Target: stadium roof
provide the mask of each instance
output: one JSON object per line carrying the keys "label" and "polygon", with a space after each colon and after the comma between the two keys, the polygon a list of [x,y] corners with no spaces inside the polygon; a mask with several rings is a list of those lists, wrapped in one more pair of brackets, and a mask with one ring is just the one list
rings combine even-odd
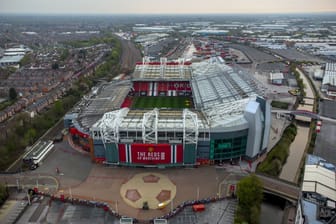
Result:
{"label": "stadium roof", "polygon": [[145,80],[143,81],[158,80],[176,81],[191,80],[191,70],[190,63],[184,62],[184,59],[180,59],[176,62],[167,62],[167,58],[161,58],[160,62],[150,62],[146,56],[142,62],[136,64],[135,70],[132,76],[132,80]]}
{"label": "stadium roof", "polygon": [[121,131],[128,132],[142,132],[142,136],[135,136],[136,139],[148,142],[157,143],[160,136],[158,136],[158,132],[183,132],[183,138],[187,141],[196,143],[197,141],[199,131],[209,132],[209,128],[207,121],[200,113],[196,111],[194,112],[187,109],[182,110],[159,110],[155,108],[152,110],[130,110],[127,108],[122,108],[122,109],[109,112],[104,114],[104,116],[97,122],[93,126],[91,130],[93,131],[100,131],[102,134],[102,138],[104,142],[118,142],[121,137],[128,137],[126,136],[119,136]]}
{"label": "stadium roof", "polygon": [[255,97],[257,95],[256,91],[256,87],[257,83],[241,70],[236,70],[222,63],[207,61],[202,62],[198,63],[192,65],[193,69],[192,87],[194,91],[195,104],[197,108],[202,108],[206,109],[214,106],[223,104],[230,105],[225,103],[234,102],[245,102],[240,100],[251,97]]}
{"label": "stadium roof", "polygon": [[79,125],[87,130],[84,131],[88,131],[88,129],[104,115],[104,113],[114,110],[119,109],[124,99],[127,95],[131,88],[131,84],[129,80],[125,80],[121,81],[115,81],[110,83],[106,83],[101,85],[96,89],[91,92],[89,96],[85,96],[78,106],[73,112],[78,113],[78,122],[81,124]]}

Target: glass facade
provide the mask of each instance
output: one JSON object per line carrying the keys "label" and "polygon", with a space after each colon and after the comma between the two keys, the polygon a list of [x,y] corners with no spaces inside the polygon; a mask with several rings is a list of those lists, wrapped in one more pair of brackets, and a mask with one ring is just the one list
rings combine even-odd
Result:
{"label": "glass facade", "polygon": [[243,136],[241,137],[232,138],[224,139],[211,139],[210,144],[210,159],[213,160],[227,160],[233,158],[237,158],[245,155],[246,150],[247,136]]}

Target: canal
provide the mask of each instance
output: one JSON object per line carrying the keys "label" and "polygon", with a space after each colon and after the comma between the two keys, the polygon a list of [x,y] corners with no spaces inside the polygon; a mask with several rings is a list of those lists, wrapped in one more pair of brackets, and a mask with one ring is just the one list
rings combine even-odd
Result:
{"label": "canal", "polygon": [[282,207],[273,203],[269,202],[263,202],[261,206],[260,224],[282,224],[283,214],[284,216],[284,211]]}
{"label": "canal", "polygon": [[[309,124],[305,124],[298,121],[297,128],[297,134],[294,140],[290,146],[289,155],[286,163],[283,167],[281,172],[278,178],[292,182],[296,182],[296,178],[300,168],[300,163],[304,155],[306,146],[308,142],[309,134]],[[313,90],[308,79],[301,71],[297,69],[300,75],[300,77],[303,81],[305,87],[306,97],[304,100],[305,104],[299,104],[297,110],[306,110],[313,111],[314,98],[315,98]],[[307,119],[308,118],[302,118]]]}

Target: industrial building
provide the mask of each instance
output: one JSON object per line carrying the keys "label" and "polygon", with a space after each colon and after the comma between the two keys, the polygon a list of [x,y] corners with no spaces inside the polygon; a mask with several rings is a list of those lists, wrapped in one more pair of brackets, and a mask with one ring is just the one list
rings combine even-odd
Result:
{"label": "industrial building", "polygon": [[306,223],[314,223],[319,224],[326,223],[330,224],[336,222],[336,201],[335,170],[336,172],[335,166],[324,159],[320,157],[312,155],[308,155],[306,161],[303,180],[302,185],[302,196],[298,203],[297,209],[297,213],[295,223],[301,224]]}
{"label": "industrial building", "polygon": [[332,98],[336,98],[336,63],[327,63],[325,69],[323,78],[322,83],[322,87],[321,91],[326,93],[327,96]]}
{"label": "industrial building", "polygon": [[12,66],[19,65],[19,63],[21,60],[25,55],[27,53],[31,51],[30,49],[25,47],[22,45],[19,46],[21,47],[13,48],[9,48],[5,50],[2,57],[0,57],[0,67],[3,66]]}
{"label": "industrial building", "polygon": [[283,83],[284,77],[283,73],[279,73],[281,72],[277,73],[270,73],[270,80],[271,84],[278,85],[282,85]]}
{"label": "industrial building", "polygon": [[135,32],[144,33],[168,33],[173,31],[173,28],[169,26],[135,26],[137,27],[133,27],[133,31]]}
{"label": "industrial building", "polygon": [[[263,93],[254,79],[242,69],[230,67],[217,58],[193,64],[180,59],[176,62],[169,62],[164,57],[158,62],[152,62],[145,58],[142,62],[138,63],[130,80],[124,80],[112,83],[103,84],[86,96],[75,110],[65,116],[65,124],[77,144],[81,145],[83,149],[89,151],[94,161],[117,165],[132,166],[191,166],[201,163],[219,163],[226,160],[244,158],[252,160],[266,150],[268,143],[271,121],[270,104],[262,97]],[[175,106],[164,105],[151,107],[145,106],[136,106],[140,99],[145,104],[156,99],[167,100]],[[182,102],[182,106],[176,106],[176,102]]]}

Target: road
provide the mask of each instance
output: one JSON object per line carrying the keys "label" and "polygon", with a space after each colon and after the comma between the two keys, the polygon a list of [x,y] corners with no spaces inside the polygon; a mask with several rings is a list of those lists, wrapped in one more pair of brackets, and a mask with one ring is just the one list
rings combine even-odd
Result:
{"label": "road", "polygon": [[297,186],[289,182],[290,183],[287,183],[279,179],[268,177],[263,175],[257,174],[258,178],[259,177],[263,184],[264,189],[279,193],[279,194],[284,195],[292,200],[293,200],[294,203],[296,203],[300,195],[300,187]]}
{"label": "road", "polygon": [[[330,123],[332,123],[336,124],[336,119],[324,116],[318,115],[319,120],[326,121]],[[295,111],[297,110],[286,110],[276,109],[271,111],[273,112],[272,113],[288,114],[290,114]]]}
{"label": "road", "polygon": [[59,187],[59,182],[56,177],[53,176],[49,174],[37,173],[25,172],[21,172],[23,173],[13,174],[4,174],[0,175],[0,181],[1,183],[5,183],[8,187],[17,187],[20,189],[27,190],[27,189],[36,187],[40,190],[44,191],[45,192],[56,193]]}

